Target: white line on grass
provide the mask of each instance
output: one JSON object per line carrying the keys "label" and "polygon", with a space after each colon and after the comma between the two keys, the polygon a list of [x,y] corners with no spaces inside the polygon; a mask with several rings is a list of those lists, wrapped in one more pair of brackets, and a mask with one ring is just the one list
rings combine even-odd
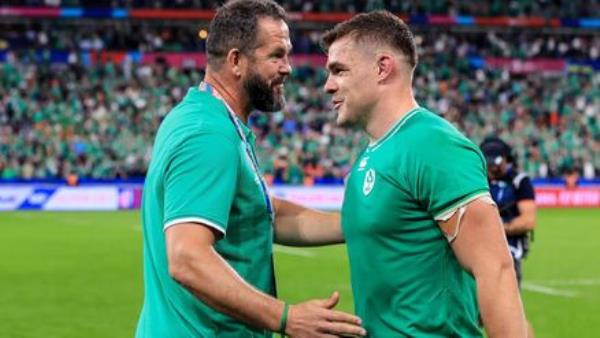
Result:
{"label": "white line on grass", "polygon": [[546,280],[532,281],[536,284],[541,284],[553,286],[593,286],[600,285],[600,279],[595,279],[589,278],[588,279],[584,279],[562,280]]}
{"label": "white line on grass", "polygon": [[275,245],[273,249],[274,252],[276,252],[284,254],[292,255],[304,257],[314,257],[315,255],[314,253],[307,250],[302,249],[283,246]]}
{"label": "white line on grass", "polygon": [[575,298],[579,295],[577,293],[569,290],[563,290],[546,286],[533,283],[529,282],[523,282],[521,286],[523,289],[534,292],[555,296],[569,298]]}

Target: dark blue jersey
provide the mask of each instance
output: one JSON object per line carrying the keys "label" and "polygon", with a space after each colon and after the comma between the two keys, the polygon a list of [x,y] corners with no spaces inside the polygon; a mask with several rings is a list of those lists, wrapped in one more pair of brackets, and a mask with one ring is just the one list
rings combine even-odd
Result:
{"label": "dark blue jersey", "polygon": [[[531,200],[535,199],[534,189],[530,179],[525,173],[519,173],[509,170],[505,176],[497,180],[490,180],[489,183],[491,196],[497,205],[502,219],[504,223],[508,223],[520,215],[520,213],[517,205],[519,201],[526,200]],[[507,237],[513,258],[518,259],[523,258],[526,253],[528,246],[528,234],[522,234]]]}

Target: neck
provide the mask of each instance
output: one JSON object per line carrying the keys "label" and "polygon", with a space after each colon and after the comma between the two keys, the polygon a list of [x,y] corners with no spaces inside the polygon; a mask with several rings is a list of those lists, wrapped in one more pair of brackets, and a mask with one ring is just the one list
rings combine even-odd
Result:
{"label": "neck", "polygon": [[204,82],[210,85],[216,93],[215,94],[223,100],[230,108],[236,116],[246,124],[251,110],[247,98],[243,95],[243,91],[240,84],[217,73],[207,71],[204,80]]}
{"label": "neck", "polygon": [[401,119],[409,112],[419,106],[413,96],[412,90],[409,86],[407,90],[400,91],[394,91],[384,94],[382,99],[376,103],[365,126],[365,131],[369,137],[372,144],[377,141],[382,137]]}

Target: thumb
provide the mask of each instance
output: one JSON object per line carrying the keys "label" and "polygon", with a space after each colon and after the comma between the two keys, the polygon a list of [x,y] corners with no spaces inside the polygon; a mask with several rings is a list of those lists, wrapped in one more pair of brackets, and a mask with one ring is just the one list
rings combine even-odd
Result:
{"label": "thumb", "polygon": [[338,291],[334,291],[330,297],[324,301],[323,305],[327,308],[330,309],[334,308],[338,303],[340,298],[339,293]]}

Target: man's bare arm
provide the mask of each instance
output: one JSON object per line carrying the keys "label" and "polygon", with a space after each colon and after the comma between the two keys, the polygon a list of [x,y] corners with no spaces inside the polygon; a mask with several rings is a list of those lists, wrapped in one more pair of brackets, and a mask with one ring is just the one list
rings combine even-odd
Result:
{"label": "man's bare arm", "polygon": [[520,215],[515,218],[510,222],[504,225],[505,229],[507,235],[520,235],[528,232],[534,230],[536,223],[536,212],[537,208],[534,200],[522,200],[517,202],[517,207],[519,211]]}
{"label": "man's bare arm", "polygon": [[[166,231],[167,257],[171,276],[209,306],[232,317],[256,327],[261,327],[277,333],[285,303],[254,288],[242,279],[215,250],[213,246],[219,234],[210,227],[195,223],[183,223],[169,227]],[[360,326],[360,319],[356,316],[333,310],[339,296],[335,294],[328,299],[310,301],[290,306],[286,333],[293,337],[327,337],[333,334],[350,334],[363,335],[364,330]]]}
{"label": "man's bare arm", "polygon": [[275,242],[279,244],[294,246],[312,246],[343,243],[344,241],[341,226],[339,213],[325,212],[307,208],[285,200],[277,198],[273,198],[275,209]]}
{"label": "man's bare arm", "polygon": [[468,204],[462,220],[457,224],[458,212],[446,222],[439,223],[442,229],[455,229],[459,225],[459,231],[451,246],[461,265],[474,276],[477,284],[477,297],[484,326],[490,338],[504,337],[508,338],[527,337],[524,313],[512,260],[500,218],[495,206],[479,199]]}

